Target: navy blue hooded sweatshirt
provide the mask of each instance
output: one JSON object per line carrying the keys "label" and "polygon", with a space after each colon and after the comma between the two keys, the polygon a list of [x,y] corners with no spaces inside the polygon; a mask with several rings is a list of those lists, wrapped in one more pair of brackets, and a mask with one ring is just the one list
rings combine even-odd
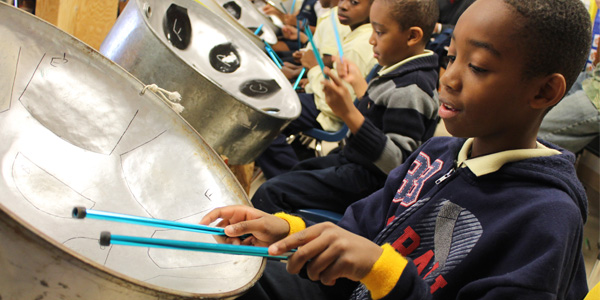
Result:
{"label": "navy blue hooded sweatshirt", "polygon": [[[469,168],[456,168],[455,161],[465,139],[435,136],[411,155],[404,164],[391,172],[384,188],[349,207],[339,225],[355,233],[368,238],[379,244],[389,243],[409,260],[396,285],[383,299],[583,299],[587,291],[586,277],[581,249],[584,224],[587,216],[587,200],[584,190],[575,173],[573,153],[565,151],[558,155],[530,158],[504,164],[498,171],[477,177]],[[354,292],[352,299],[370,299],[369,291],[361,284]],[[549,148],[557,147],[539,141]]]}

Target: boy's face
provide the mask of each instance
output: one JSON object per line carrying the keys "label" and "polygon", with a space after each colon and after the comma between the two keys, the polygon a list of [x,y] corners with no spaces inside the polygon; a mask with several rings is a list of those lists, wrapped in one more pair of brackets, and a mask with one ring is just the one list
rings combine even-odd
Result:
{"label": "boy's face", "polygon": [[371,0],[340,0],[338,4],[338,18],[341,24],[349,26],[353,30],[361,25],[369,22],[369,13],[371,5]]}
{"label": "boy's face", "polygon": [[527,101],[537,92],[521,74],[526,63],[522,49],[514,37],[516,16],[511,13],[507,4],[500,0],[480,0],[475,2],[463,14],[456,25],[448,53],[450,61],[446,71],[440,79],[440,105],[439,114],[444,120],[447,129],[452,135],[462,137],[475,137],[481,140],[488,140],[497,145],[514,142],[523,135],[523,131],[531,121],[531,110]]}
{"label": "boy's face", "polygon": [[370,15],[370,20],[373,27],[373,32],[369,41],[373,48],[374,56],[382,66],[391,66],[407,58],[408,54],[408,47],[406,42],[409,38],[410,30],[401,30],[400,26],[396,20],[391,17],[389,5],[385,1],[375,0],[371,6]]}

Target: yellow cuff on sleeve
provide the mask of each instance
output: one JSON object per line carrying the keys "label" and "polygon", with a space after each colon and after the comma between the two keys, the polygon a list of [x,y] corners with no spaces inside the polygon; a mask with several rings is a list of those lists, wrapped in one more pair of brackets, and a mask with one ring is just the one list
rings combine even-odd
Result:
{"label": "yellow cuff on sleeve", "polygon": [[290,229],[288,236],[305,229],[306,225],[303,219],[299,217],[287,214],[283,212],[279,212],[274,214],[274,216],[278,217],[288,222]]}
{"label": "yellow cuff on sleeve", "polygon": [[371,270],[361,281],[371,293],[372,299],[380,299],[387,295],[394,287],[397,283],[408,262],[408,260],[399,253],[389,244],[385,244],[382,246],[383,252],[373,266]]}

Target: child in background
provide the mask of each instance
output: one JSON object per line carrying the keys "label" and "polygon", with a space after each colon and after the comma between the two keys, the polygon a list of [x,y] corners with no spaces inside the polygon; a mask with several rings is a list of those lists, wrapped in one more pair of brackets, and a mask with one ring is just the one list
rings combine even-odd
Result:
{"label": "child in background", "polygon": [[[256,161],[267,179],[289,171],[299,161],[292,147],[286,141],[286,136],[309,129],[314,128],[330,131],[338,131],[342,126],[342,122],[331,110],[325,100],[322,83],[324,76],[312,51],[304,51],[301,62],[307,70],[308,83],[305,87],[305,93],[298,93],[302,108],[301,115],[287,126],[283,131],[259,157]],[[351,31],[341,42],[344,56],[356,64],[364,77],[372,69],[376,62],[368,41],[373,29],[369,21],[369,13],[372,0],[340,0],[338,4],[338,18],[341,23],[350,27]],[[355,92],[351,91],[351,97]],[[334,35],[330,38],[335,39]]]}
{"label": "child in background", "polygon": [[[297,4],[301,4],[297,12],[284,13],[280,9],[268,4],[263,7],[263,12],[268,15],[273,15],[280,19],[283,22],[284,26],[296,26],[297,20],[301,22],[306,21],[308,26],[310,27],[311,32],[314,32],[318,18],[315,7],[315,5],[320,1],[316,0],[304,0],[301,2],[297,0]],[[271,46],[279,56],[285,56],[285,53],[291,51],[299,50],[296,40],[292,40],[288,39],[284,36],[280,36],[278,42]]]}
{"label": "child in background", "polygon": [[[391,172],[383,189],[350,206],[338,224],[320,223],[306,228],[303,219],[286,214],[271,215],[247,206],[235,206],[218,208],[207,214],[200,223],[207,224],[221,218],[228,242],[268,246],[270,255],[279,255],[297,248],[287,261],[287,272],[297,274],[305,266],[307,278],[338,289],[339,296],[352,287],[343,285],[345,277],[357,283],[351,293],[350,299],[582,299],[587,293],[586,274],[582,254],[583,225],[587,215],[587,201],[584,190],[575,173],[573,154],[536,139],[537,131],[546,112],[560,101],[583,67],[590,47],[591,33],[589,16],[581,0],[478,0],[465,11],[457,23],[449,50],[449,65],[440,80],[440,114],[453,137],[433,137],[412,154],[404,164]],[[273,262],[253,291],[271,287],[268,282],[276,282],[284,290],[283,299],[336,299],[323,294],[321,286],[295,275],[272,277],[269,269],[282,270],[286,267]],[[268,292],[276,300],[278,291],[276,286]],[[242,241],[235,237],[249,233],[253,235]]]}
{"label": "child in background", "polygon": [[[338,54],[338,47],[336,39],[332,19],[335,21],[336,27],[339,35],[342,40],[351,32],[350,27],[339,22],[338,15],[338,4],[339,0],[319,0],[322,6],[329,9],[318,18],[316,28],[314,32],[313,39],[325,65],[331,68],[333,64],[332,56]],[[300,74],[303,67],[299,64],[303,55],[303,51],[307,49],[312,50],[312,46],[309,42],[308,37],[301,29],[300,34],[301,43],[307,47],[293,53],[293,63],[284,60],[282,71],[288,79],[295,81]],[[287,26],[282,29],[283,35],[290,40],[298,38],[298,31],[295,27]],[[305,86],[301,85],[302,89]]]}
{"label": "child in background", "polygon": [[[438,6],[434,0],[422,1],[394,1],[389,2],[378,2],[373,4],[370,14],[373,31],[370,39],[375,57],[379,63],[371,73],[375,75],[368,85],[358,67],[348,58],[337,62],[339,78],[331,72],[327,72],[332,80],[324,82],[326,99],[333,112],[343,120],[351,132],[346,144],[341,150],[327,156],[303,160],[290,171],[270,179],[261,185],[251,198],[255,207],[269,213],[284,211],[293,212],[299,209],[316,208],[343,213],[349,205],[369,195],[382,187],[389,172],[400,164],[419,146],[433,135],[438,121],[437,111],[439,104],[436,91],[438,80],[437,67],[438,57],[425,48],[437,19]],[[356,107],[353,96],[340,79],[345,79],[360,98]]]}

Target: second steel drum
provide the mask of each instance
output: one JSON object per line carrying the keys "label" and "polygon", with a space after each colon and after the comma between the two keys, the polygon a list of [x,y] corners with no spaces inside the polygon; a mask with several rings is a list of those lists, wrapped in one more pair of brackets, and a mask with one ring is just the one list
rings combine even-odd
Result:
{"label": "second steel drum", "polygon": [[167,90],[179,92],[182,96],[183,116],[217,152],[228,157],[231,164],[245,164],[253,161],[272,141],[282,129],[300,114],[301,107],[296,93],[287,79],[265,53],[230,24],[193,0],[164,1],[160,0],[131,0],[100,47],[100,52],[119,64],[146,84],[155,84]]}
{"label": "second steel drum", "polygon": [[[271,44],[277,43],[277,33],[281,30],[274,25],[270,18],[266,16],[247,0],[194,0],[208,7],[214,13],[233,24],[239,31],[253,41],[261,49],[265,47],[264,42]],[[254,34],[258,28],[261,28],[257,35]]]}

